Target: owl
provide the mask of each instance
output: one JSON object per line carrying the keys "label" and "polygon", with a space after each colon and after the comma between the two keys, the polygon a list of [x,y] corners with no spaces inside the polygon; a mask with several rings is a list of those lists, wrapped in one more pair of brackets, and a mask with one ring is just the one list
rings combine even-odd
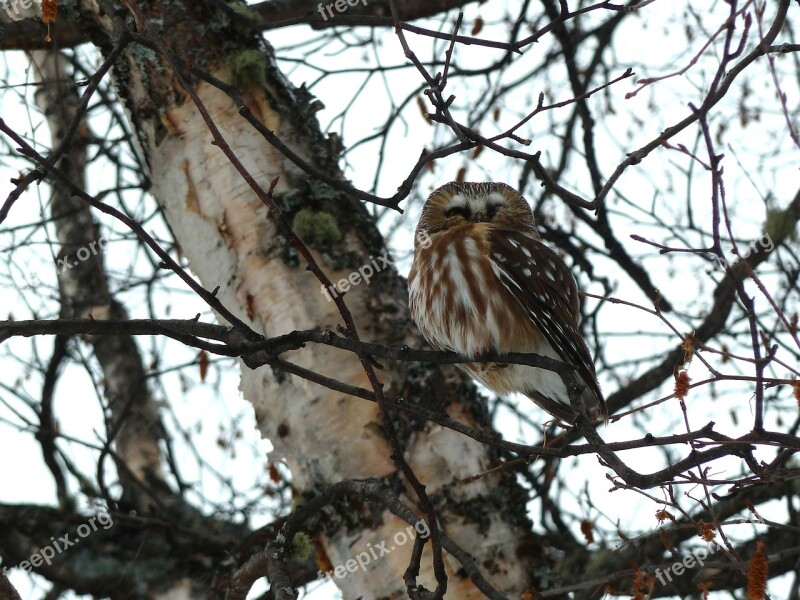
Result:
{"label": "owl", "polygon": [[[408,280],[409,304],[413,318],[426,340],[437,349],[457,352],[471,358],[487,352],[508,353],[536,353],[571,364],[585,387],[578,410],[594,421],[607,419],[606,405],[597,381],[591,354],[579,331],[579,300],[576,282],[564,261],[540,240],[531,208],[523,196],[510,186],[500,183],[451,182],[435,190],[426,201],[416,230],[414,257]],[[473,378],[500,395],[519,392],[527,396],[550,415],[571,424],[579,414],[570,402],[566,387],[557,373],[533,367],[496,362],[492,363],[466,363],[461,365]]]}

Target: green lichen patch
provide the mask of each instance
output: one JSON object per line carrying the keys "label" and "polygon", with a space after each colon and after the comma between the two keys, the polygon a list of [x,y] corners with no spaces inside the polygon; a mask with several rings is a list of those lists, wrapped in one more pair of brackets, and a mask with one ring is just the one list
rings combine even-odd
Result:
{"label": "green lichen patch", "polygon": [[245,4],[234,3],[228,5],[233,11],[239,15],[248,19],[254,22],[258,22],[260,18],[259,14],[255,11],[251,9]]}
{"label": "green lichen patch", "polygon": [[342,238],[342,233],[333,215],[324,211],[316,212],[306,208],[297,212],[292,223],[292,229],[298,236],[306,242],[320,249],[325,249]]}
{"label": "green lichen patch", "polygon": [[303,532],[297,532],[292,539],[292,546],[290,556],[290,560],[300,563],[304,563],[311,555],[314,550],[313,542],[307,534]]}
{"label": "green lichen patch", "polygon": [[263,87],[265,84],[267,61],[264,55],[261,51],[254,49],[248,49],[227,57],[228,78],[230,83],[238,88],[243,90],[255,86]]}

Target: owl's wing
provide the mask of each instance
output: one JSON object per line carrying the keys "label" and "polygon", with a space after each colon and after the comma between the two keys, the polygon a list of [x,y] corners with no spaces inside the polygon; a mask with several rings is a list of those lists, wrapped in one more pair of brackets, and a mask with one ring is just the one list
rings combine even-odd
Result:
{"label": "owl's wing", "polygon": [[489,234],[490,253],[489,257],[499,280],[524,309],[534,324],[563,361],[575,366],[579,375],[587,387],[596,397],[599,409],[605,414],[605,403],[597,382],[591,354],[578,328],[579,310],[579,300],[577,286],[573,276],[562,259],[542,242],[516,230],[496,229]]}

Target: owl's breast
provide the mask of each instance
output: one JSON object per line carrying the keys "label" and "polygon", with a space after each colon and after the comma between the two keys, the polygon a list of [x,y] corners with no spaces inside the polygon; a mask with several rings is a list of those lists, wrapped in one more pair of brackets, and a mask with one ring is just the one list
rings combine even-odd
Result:
{"label": "owl's breast", "polygon": [[433,347],[455,351],[472,357],[487,352],[535,351],[538,336],[531,332],[520,306],[498,280],[489,258],[490,250],[485,228],[471,227],[459,227],[435,236],[427,247],[417,248],[409,279],[409,305],[414,319],[423,335]]}

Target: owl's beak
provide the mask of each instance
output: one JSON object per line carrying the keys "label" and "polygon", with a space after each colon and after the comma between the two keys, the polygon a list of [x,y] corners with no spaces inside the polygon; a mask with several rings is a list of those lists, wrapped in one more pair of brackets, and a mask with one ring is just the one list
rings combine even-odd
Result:
{"label": "owl's beak", "polygon": [[486,220],[486,213],[482,211],[477,212],[473,214],[473,219],[476,223],[485,222]]}

